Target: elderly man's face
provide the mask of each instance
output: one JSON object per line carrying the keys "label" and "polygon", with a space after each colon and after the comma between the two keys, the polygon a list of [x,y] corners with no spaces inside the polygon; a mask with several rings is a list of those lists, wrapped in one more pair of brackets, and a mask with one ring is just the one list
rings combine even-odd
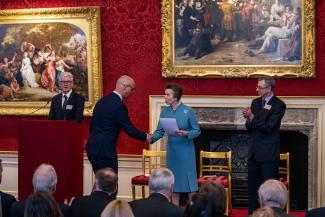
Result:
{"label": "elderly man's face", "polygon": [[67,76],[65,77],[60,78],[60,85],[63,93],[67,93],[72,89],[73,85],[73,79],[70,77]]}

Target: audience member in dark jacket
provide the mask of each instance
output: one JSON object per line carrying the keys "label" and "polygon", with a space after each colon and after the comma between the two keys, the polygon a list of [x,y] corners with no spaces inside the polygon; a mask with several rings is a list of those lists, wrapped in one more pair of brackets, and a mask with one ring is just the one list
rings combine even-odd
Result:
{"label": "audience member in dark jacket", "polygon": [[114,199],[112,196],[116,192],[117,188],[117,183],[118,179],[116,174],[113,169],[106,167],[108,168],[103,168],[96,171],[95,178],[96,178],[95,189],[90,195],[84,196],[73,200],[70,210],[70,217],[100,217],[101,213],[106,206]]}
{"label": "audience member in dark jacket", "polygon": [[[57,175],[55,170],[53,166],[49,164],[41,164],[35,171],[33,175],[33,181],[32,179],[33,184],[34,192],[39,191],[46,191],[52,195],[53,195],[56,189],[57,181]],[[24,217],[24,213],[26,204],[26,200],[16,202],[12,204],[10,211],[10,216],[13,217]],[[58,204],[58,205],[64,217],[69,217],[69,206],[65,204],[62,203]]]}
{"label": "audience member in dark jacket", "polygon": [[[14,203],[16,201],[15,197],[9,194],[5,193],[1,191],[0,190],[1,203],[2,213],[2,217],[9,217],[10,215],[10,208],[13,202]],[[0,158],[0,184],[2,180],[2,175],[3,169],[2,165],[2,161]]]}
{"label": "audience member in dark jacket", "polygon": [[153,170],[149,180],[149,189],[151,194],[148,198],[137,200],[130,202],[131,207],[133,211],[135,217],[183,217],[183,210],[175,205],[169,202],[170,196],[171,198],[173,188],[174,180],[174,175],[169,169],[165,168]]}

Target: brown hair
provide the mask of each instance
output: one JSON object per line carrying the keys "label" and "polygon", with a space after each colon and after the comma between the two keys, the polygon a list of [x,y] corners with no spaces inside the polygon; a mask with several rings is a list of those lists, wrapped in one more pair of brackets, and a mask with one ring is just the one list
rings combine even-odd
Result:
{"label": "brown hair", "polygon": [[24,217],[63,217],[63,216],[61,212],[57,203],[51,194],[46,191],[37,191],[32,193],[29,197],[26,202],[26,205],[24,213]]}
{"label": "brown hair", "polygon": [[165,85],[165,89],[169,89],[173,90],[174,94],[173,95],[176,99],[177,97],[177,101],[181,101],[180,100],[183,94],[183,90],[181,86],[175,83],[169,83]]}

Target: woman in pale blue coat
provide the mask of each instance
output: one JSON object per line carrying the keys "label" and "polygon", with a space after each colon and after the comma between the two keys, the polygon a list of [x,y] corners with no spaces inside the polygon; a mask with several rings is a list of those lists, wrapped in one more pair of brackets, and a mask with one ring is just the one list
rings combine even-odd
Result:
{"label": "woman in pale blue coat", "polygon": [[[177,206],[179,203],[179,197],[181,192],[185,192],[189,193],[189,199],[192,193],[198,191],[196,167],[195,152],[193,141],[193,138],[199,136],[201,132],[195,114],[191,108],[181,103],[180,101],[183,91],[179,85],[175,84],[167,84],[165,87],[165,101],[168,106],[160,113],[160,118],[175,118],[178,126],[179,130],[175,132],[175,135],[169,135],[167,145],[167,167],[174,173],[175,179],[173,194],[173,201]],[[151,144],[153,143],[165,135],[165,130],[161,127],[160,120],[157,128],[153,135]]]}

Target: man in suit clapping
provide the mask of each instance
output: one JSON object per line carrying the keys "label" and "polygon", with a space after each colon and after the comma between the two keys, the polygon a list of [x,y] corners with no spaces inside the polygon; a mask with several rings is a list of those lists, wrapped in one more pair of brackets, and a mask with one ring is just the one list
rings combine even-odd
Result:
{"label": "man in suit clapping", "polygon": [[275,81],[273,77],[266,76],[258,79],[256,90],[259,96],[259,97],[253,100],[250,107],[245,107],[242,112],[244,117],[246,118],[246,127],[251,134],[250,146],[248,152],[248,184],[249,212],[250,214],[259,207],[257,193],[259,186],[265,181],[269,179],[279,179],[280,145],[280,125],[286,109],[285,103],[280,99],[276,97],[274,93]]}

